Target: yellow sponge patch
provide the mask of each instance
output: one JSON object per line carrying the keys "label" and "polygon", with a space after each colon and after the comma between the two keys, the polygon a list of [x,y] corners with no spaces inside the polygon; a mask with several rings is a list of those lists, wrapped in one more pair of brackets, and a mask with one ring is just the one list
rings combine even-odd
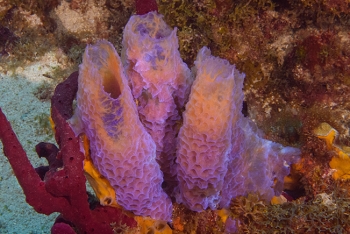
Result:
{"label": "yellow sponge patch", "polygon": [[227,219],[229,216],[229,210],[225,209],[220,209],[222,210],[217,210],[217,213],[218,215],[221,219],[223,223],[226,223]]}
{"label": "yellow sponge patch", "polygon": [[102,175],[100,173],[95,166],[94,166],[90,156],[89,149],[89,141],[86,135],[84,133],[81,137],[81,140],[83,144],[84,148],[85,155],[84,166],[84,173],[89,183],[93,189],[100,202],[101,205],[108,206],[106,205],[111,206],[120,208],[120,207],[116,201],[116,195],[114,190],[107,179]]}
{"label": "yellow sponge patch", "polygon": [[140,233],[144,233],[163,234],[171,234],[173,233],[171,228],[169,226],[165,221],[155,220],[148,217],[136,216],[134,217],[138,224],[139,232]]}
{"label": "yellow sponge patch", "polygon": [[55,124],[51,116],[49,117],[50,125],[55,135],[56,131],[55,128]]}
{"label": "yellow sponge patch", "polygon": [[335,139],[338,134],[338,132],[328,124],[326,123],[322,123],[319,127],[314,130],[314,134],[319,138],[322,139],[326,142],[327,146],[328,149],[333,151],[337,154],[331,160],[329,164],[332,169],[335,169],[335,172],[333,174],[333,178],[337,180],[338,179],[346,180],[350,179],[350,147],[344,146],[339,146],[334,144]]}
{"label": "yellow sponge patch", "polygon": [[332,169],[336,169],[336,170],[333,174],[333,178],[336,179],[341,179],[346,180],[350,179],[350,147],[346,147],[338,148],[338,146],[333,146],[334,150],[337,152],[337,156],[333,157],[330,162],[329,164]]}

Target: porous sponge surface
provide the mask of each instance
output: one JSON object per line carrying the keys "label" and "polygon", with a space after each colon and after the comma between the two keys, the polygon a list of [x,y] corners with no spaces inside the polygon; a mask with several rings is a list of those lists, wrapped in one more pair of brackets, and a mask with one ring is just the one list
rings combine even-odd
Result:
{"label": "porous sponge surface", "polygon": [[280,144],[269,141],[261,138],[259,131],[250,120],[244,117],[241,112],[243,100],[243,82],[244,76],[225,60],[213,57],[208,49],[204,47],[199,52],[196,62],[196,78],[193,84],[188,102],[183,116],[184,120],[179,133],[177,159],[177,165],[180,192],[177,196],[177,201],[186,205],[192,210],[199,211],[209,208],[215,209],[228,207],[231,199],[239,195],[246,195],[250,192],[254,193],[259,192],[266,201],[270,201],[274,195],[279,195],[283,188],[283,178],[289,174],[289,165],[296,162],[300,154],[300,150],[292,147],[284,147]]}
{"label": "porous sponge surface", "polygon": [[127,210],[132,211],[137,215],[149,216],[155,219],[170,220],[172,209],[172,203],[161,187],[163,176],[155,159],[156,155],[156,145],[139,120],[135,103],[123,71],[123,67],[119,57],[112,45],[106,41],[100,41],[94,45],[87,47],[83,58],[83,62],[80,66],[79,77],[79,85],[77,95],[77,106],[74,117],[69,121],[76,134],[83,132],[87,135],[90,141],[91,158],[101,174],[107,178],[115,190],[117,202]]}
{"label": "porous sponge surface", "polygon": [[[125,29],[123,41],[123,67],[118,55],[111,44],[105,41],[87,47],[80,70],[76,112],[70,122],[76,134],[84,132],[90,140],[91,157],[95,166],[105,176],[116,191],[116,199],[119,204],[138,215],[169,221],[171,219],[172,205],[170,199],[162,189],[163,175],[169,186],[164,188],[168,194],[176,197],[177,202],[184,204],[194,211],[200,211],[208,208],[215,209],[228,207],[230,200],[234,197],[252,192],[259,193],[268,201],[275,195],[282,191],[283,179],[289,172],[289,165],[299,158],[300,150],[282,145],[263,139],[259,131],[250,120],[242,115],[243,91],[242,92],[244,75],[239,73],[228,61],[211,56],[209,49],[205,47],[199,51],[194,70],[196,78],[194,82],[188,69],[179,56],[176,29],[171,30],[157,13],[152,12],[142,16],[132,16]],[[179,131],[178,122],[182,121],[180,110],[188,100],[183,115],[183,124]]]}
{"label": "porous sponge surface", "polygon": [[179,133],[177,161],[178,165],[177,169],[181,195],[180,201],[188,205],[193,210],[199,211],[207,208],[216,209],[220,200],[220,194],[223,186],[224,178],[227,172],[227,165],[229,161],[229,155],[231,147],[231,132],[236,106],[241,104],[235,102],[241,98],[235,97],[236,81],[240,76],[234,66],[230,65],[228,61],[211,56],[209,50],[205,47],[199,51],[196,63],[197,75],[192,87],[189,101],[186,105],[186,110],[183,116],[183,125]]}
{"label": "porous sponge surface", "polygon": [[176,186],[176,174],[174,162],[176,155],[176,137],[179,128],[176,126],[181,118],[179,111],[184,105],[188,97],[193,79],[190,71],[186,64],[182,61],[178,49],[178,40],[176,36],[176,28],[172,29],[162,20],[163,16],[154,12],[143,15],[135,15],[130,18],[125,28],[123,38],[123,60],[125,64],[126,73],[131,85],[133,94],[138,103],[138,111],[142,122],[156,144],[157,152],[157,160],[164,174],[164,178],[167,183],[166,189],[170,194],[172,189]]}
{"label": "porous sponge surface", "polygon": [[292,147],[285,147],[280,144],[262,138],[260,133],[254,124],[249,119],[242,116],[234,125],[232,129],[232,146],[229,158],[228,170],[224,180],[224,184],[221,195],[220,207],[228,207],[232,198],[242,195],[244,196],[250,193],[259,193],[261,197],[268,202],[276,195],[279,196],[283,189],[283,185],[284,177],[288,175],[290,171],[289,165],[296,163],[300,155],[300,150]]}

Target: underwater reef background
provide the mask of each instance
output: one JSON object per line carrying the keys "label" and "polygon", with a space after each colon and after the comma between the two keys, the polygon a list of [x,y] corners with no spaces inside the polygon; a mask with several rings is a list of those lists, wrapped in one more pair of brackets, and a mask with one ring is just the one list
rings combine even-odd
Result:
{"label": "underwater reef background", "polygon": [[[349,150],[345,146],[350,146],[350,103],[349,99],[350,83],[350,59],[349,2],[339,0],[298,0],[272,1],[268,0],[232,1],[225,0],[191,1],[158,1],[158,9],[170,27],[177,27],[181,57],[191,67],[198,50],[203,46],[208,46],[214,55],[228,60],[246,75],[244,86],[245,97],[243,113],[255,122],[269,140],[300,148],[302,153],[300,162],[294,166],[292,175],[285,181],[286,196],[292,201],[274,205],[267,205],[261,202],[258,195],[252,194],[247,197],[239,197],[231,203],[230,215],[236,220],[239,233],[282,231],[297,233],[345,233],[350,231],[350,220],[349,179],[350,169]],[[46,164],[38,159],[34,151],[35,144],[41,141],[54,142],[48,120],[49,112],[49,102],[55,86],[75,70],[80,63],[85,46],[102,38],[111,41],[120,54],[123,27],[135,9],[134,1],[95,1],[91,0],[51,1],[4,1],[0,3],[0,106],[6,114],[35,166]],[[48,233],[54,218],[36,214],[26,203],[19,187],[1,150],[0,155],[0,233]],[[202,233],[221,233],[222,223],[215,213],[205,212],[198,215],[194,212],[185,212],[183,206],[175,207],[174,229],[178,233],[187,233],[192,230]],[[332,138],[332,128],[318,127],[325,121],[337,131],[337,139]]]}

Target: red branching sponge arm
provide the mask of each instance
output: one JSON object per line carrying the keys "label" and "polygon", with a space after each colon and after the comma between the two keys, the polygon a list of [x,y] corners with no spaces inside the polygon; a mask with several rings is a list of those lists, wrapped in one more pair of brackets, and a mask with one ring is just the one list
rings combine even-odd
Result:
{"label": "red branching sponge arm", "polygon": [[[46,191],[45,184],[41,179],[31,164],[25,152],[6,117],[0,107],[0,139],[3,144],[4,153],[12,167],[15,175],[25,194],[27,202],[34,207],[36,211],[44,214],[49,214],[60,209],[55,204],[62,204],[67,203],[64,198],[54,197]],[[51,206],[47,206],[47,204],[52,204]]]}
{"label": "red branching sponge arm", "polygon": [[135,0],[136,9],[136,13],[137,15],[141,15],[146,14],[152,11],[158,11],[158,8],[156,0]]}

